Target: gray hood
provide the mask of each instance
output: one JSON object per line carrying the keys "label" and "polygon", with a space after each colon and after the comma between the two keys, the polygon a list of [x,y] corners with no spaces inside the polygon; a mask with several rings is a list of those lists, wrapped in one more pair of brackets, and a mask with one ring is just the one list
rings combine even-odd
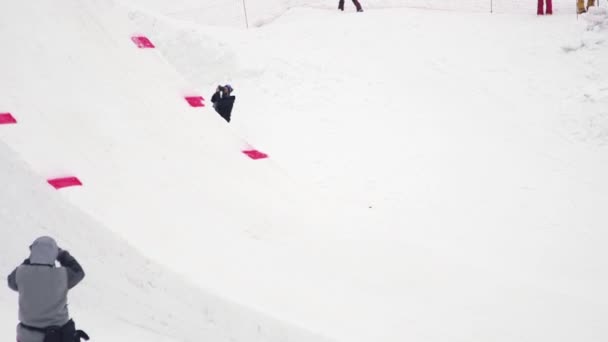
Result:
{"label": "gray hood", "polygon": [[30,264],[41,264],[54,266],[59,251],[58,246],[56,242],[53,238],[46,236],[37,238],[30,247],[31,252],[30,255]]}

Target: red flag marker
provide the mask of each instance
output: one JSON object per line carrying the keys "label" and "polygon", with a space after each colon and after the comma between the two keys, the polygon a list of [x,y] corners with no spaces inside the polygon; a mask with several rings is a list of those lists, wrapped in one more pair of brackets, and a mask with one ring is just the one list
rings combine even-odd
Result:
{"label": "red flag marker", "polygon": [[204,98],[201,96],[186,96],[185,99],[192,107],[203,107],[205,106],[204,102],[203,104]]}
{"label": "red flag marker", "polygon": [[144,36],[134,36],[130,39],[140,48],[155,48],[154,44],[146,37]]}
{"label": "red flag marker", "polygon": [[251,158],[251,159],[256,160],[261,159],[268,158],[268,155],[259,151],[254,149],[255,150],[247,150],[241,151],[245,154]]}
{"label": "red flag marker", "polygon": [[59,189],[67,187],[76,186],[82,186],[82,184],[80,180],[76,177],[62,177],[64,178],[59,178],[51,179],[47,180],[48,183],[56,189]]}
{"label": "red flag marker", "polygon": [[0,113],[0,124],[13,124],[17,123],[16,119],[10,114],[12,113]]}

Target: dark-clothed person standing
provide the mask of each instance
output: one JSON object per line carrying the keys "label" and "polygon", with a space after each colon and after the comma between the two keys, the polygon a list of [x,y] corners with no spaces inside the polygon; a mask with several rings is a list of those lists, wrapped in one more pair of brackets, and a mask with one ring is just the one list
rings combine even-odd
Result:
{"label": "dark-clothed person standing", "polygon": [[[352,0],[352,1],[356,8],[357,12],[363,12],[362,6],[358,0]],[[344,0],[339,0],[339,4],[338,9],[342,11],[344,11]]]}
{"label": "dark-clothed person standing", "polygon": [[211,99],[213,106],[218,114],[228,122],[231,120],[231,115],[235,100],[235,96],[232,94],[233,90],[232,86],[228,84],[224,86],[218,85],[216,90]]}

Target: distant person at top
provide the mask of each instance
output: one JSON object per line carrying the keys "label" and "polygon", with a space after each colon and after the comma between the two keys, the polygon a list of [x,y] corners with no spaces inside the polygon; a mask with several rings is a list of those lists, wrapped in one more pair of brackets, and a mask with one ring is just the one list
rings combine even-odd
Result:
{"label": "distant person at top", "polygon": [[[75,325],[68,312],[67,301],[68,291],[74,287],[86,276],[79,263],[67,251],[60,249],[54,239],[50,237],[44,236],[36,239],[30,247],[30,256],[8,276],[8,286],[19,294],[19,318],[20,322],[17,327],[17,342],[71,342],[80,341],[80,338],[89,339],[85,332],[76,329]],[[55,261],[59,261],[60,267],[56,267]]]}
{"label": "distant person at top", "polygon": [[[363,12],[362,6],[361,5],[358,0],[352,0],[354,5],[355,5],[357,12]],[[339,10],[344,11],[344,0],[339,0],[339,4],[338,8]]]}
{"label": "distant person at top", "polygon": [[216,90],[211,99],[214,108],[218,114],[228,122],[230,122],[231,114],[235,100],[235,96],[233,94],[232,96],[233,88],[228,84],[224,86],[218,85]]}
{"label": "distant person at top", "polygon": [[[552,12],[552,0],[538,0],[537,11],[537,15],[543,15],[545,14],[550,15],[554,14]],[[544,1],[546,4],[546,12],[545,9],[543,8],[544,6]]]}
{"label": "distant person at top", "polygon": [[580,14],[585,13],[591,6],[595,6],[595,0],[587,0],[587,5],[585,8],[585,4],[584,0],[577,0],[577,13]]}

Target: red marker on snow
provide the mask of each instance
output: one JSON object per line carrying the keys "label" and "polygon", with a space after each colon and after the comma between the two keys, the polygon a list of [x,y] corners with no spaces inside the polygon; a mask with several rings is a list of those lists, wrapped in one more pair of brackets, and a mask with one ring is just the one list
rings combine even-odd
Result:
{"label": "red marker on snow", "polygon": [[155,48],[154,44],[146,37],[144,36],[134,36],[130,39],[140,48]]}
{"label": "red marker on snow", "polygon": [[82,182],[76,177],[64,177],[62,178],[56,178],[47,180],[48,183],[56,189],[59,189],[67,187],[76,186],[82,186]]}
{"label": "red marker on snow", "polygon": [[191,107],[204,107],[205,105],[203,101],[204,101],[204,98],[201,96],[187,96],[183,98],[189,103]]}
{"label": "red marker on snow", "polygon": [[0,124],[13,124],[17,123],[16,119],[10,114],[12,113],[0,113]]}
{"label": "red marker on snow", "polygon": [[251,158],[251,159],[256,160],[261,159],[268,158],[268,155],[264,153],[254,149],[250,150],[243,150],[242,152]]}

